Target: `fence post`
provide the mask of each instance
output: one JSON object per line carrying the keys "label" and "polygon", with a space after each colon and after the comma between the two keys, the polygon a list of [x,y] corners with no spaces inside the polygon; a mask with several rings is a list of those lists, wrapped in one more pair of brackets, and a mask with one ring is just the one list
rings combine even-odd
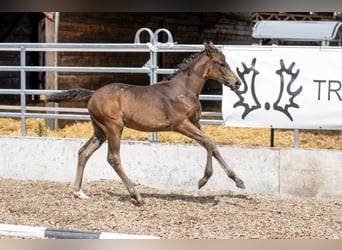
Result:
{"label": "fence post", "polygon": [[[151,85],[157,82],[157,75],[156,70],[158,66],[157,65],[157,52],[151,49],[150,56],[150,83]],[[158,136],[157,132],[152,132],[150,138],[152,142],[157,142],[158,140]]]}
{"label": "fence post", "polygon": [[20,94],[21,116],[20,114],[21,120],[21,134],[22,136],[26,136],[26,119],[25,115],[26,111],[26,97],[25,93],[26,87],[26,73],[25,69],[26,63],[26,58],[25,47],[23,46],[21,46],[20,53],[20,67],[21,65],[20,74]]}
{"label": "fence post", "polygon": [[299,148],[299,129],[294,129],[294,148]]}
{"label": "fence post", "polygon": [[270,131],[270,147],[274,147],[275,146],[274,141],[274,128],[271,128]]}
{"label": "fence post", "polygon": [[[158,80],[157,71],[158,67],[157,54],[157,49],[154,49],[154,46],[158,44],[158,36],[160,32],[164,32],[167,34],[168,38],[168,43],[173,43],[173,39],[172,35],[170,31],[164,28],[160,28],[155,31],[154,34],[152,42],[152,46],[150,46],[150,51],[151,49],[150,55],[151,59],[150,60],[150,71],[151,69],[150,78],[150,83],[151,85],[157,82]],[[151,141],[153,142],[157,142],[158,140],[158,136],[157,132],[152,132],[151,135]]]}
{"label": "fence post", "polygon": [[[150,76],[149,74],[150,80],[150,85],[154,84],[157,80],[157,75],[156,71],[157,67],[157,53],[155,52],[156,48],[154,48],[155,41],[154,40],[154,35],[151,29],[147,28],[141,28],[136,32],[134,42],[139,44],[140,42],[140,37],[141,33],[145,31],[149,34],[150,38],[150,42],[146,44],[149,46],[150,50],[150,59],[148,62],[150,70]],[[158,141],[157,132],[152,132],[150,137],[150,141],[154,142]]]}

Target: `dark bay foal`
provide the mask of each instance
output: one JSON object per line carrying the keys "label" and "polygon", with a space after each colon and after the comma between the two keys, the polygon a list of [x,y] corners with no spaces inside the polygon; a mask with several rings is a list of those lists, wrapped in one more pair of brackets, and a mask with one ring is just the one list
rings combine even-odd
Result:
{"label": "dark bay foal", "polygon": [[137,130],[150,132],[155,131],[175,131],[194,139],[207,150],[207,160],[204,175],[198,182],[198,188],[202,188],[213,174],[212,161],[212,156],[215,157],[227,175],[235,182],[237,187],[244,188],[244,183],[227,164],[211,139],[201,129],[199,122],[202,111],[199,96],[204,84],[207,79],[213,79],[226,86],[230,87],[233,91],[239,89],[240,81],[236,75],[230,68],[226,61],[224,54],[216,49],[212,42],[204,42],[204,50],[180,68],[170,80],[164,81],[148,86],[138,86],[119,83],[109,84],[95,91],[83,89],[72,89],[48,96],[47,100],[53,102],[60,102],[70,100],[88,100],[88,107],[94,130],[94,135],[79,149],[77,172],[73,187],[75,196],[81,198],[88,198],[81,190],[82,181],[85,166],[90,156],[108,139],[108,161],[119,176],[128,190],[136,205],[143,205],[143,199],[123,170],[120,158],[120,141],[124,126]]}

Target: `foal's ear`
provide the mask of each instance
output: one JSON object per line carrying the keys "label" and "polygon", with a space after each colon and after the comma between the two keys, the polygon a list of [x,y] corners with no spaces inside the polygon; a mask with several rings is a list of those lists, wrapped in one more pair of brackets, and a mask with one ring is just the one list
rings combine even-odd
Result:
{"label": "foal's ear", "polygon": [[217,49],[212,42],[213,41],[209,41],[205,40],[204,43],[206,54],[211,57],[214,54],[218,51]]}

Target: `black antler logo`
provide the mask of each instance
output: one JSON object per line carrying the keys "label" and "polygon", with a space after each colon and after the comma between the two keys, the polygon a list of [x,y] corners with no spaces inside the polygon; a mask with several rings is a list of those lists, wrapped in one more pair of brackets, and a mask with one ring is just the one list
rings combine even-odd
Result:
{"label": "black antler logo", "polygon": [[[299,108],[300,106],[294,102],[294,98],[299,95],[302,91],[302,85],[296,90],[292,92],[292,84],[296,79],[300,71],[298,68],[294,73],[293,69],[295,64],[294,61],[287,69],[284,63],[283,58],[280,61],[280,69],[274,72],[280,76],[280,89],[279,94],[277,100],[273,104],[273,109],[277,111],[281,112],[287,116],[293,122],[293,118],[289,111],[289,108]],[[241,80],[243,85],[242,89],[235,92],[239,96],[239,101],[232,106],[235,107],[241,106],[245,109],[241,116],[243,120],[251,112],[261,108],[261,105],[256,95],[256,77],[260,72],[256,68],[256,58],[253,58],[250,66],[247,68],[246,63],[242,62],[243,72],[237,67],[237,72]],[[253,100],[251,104],[247,103],[245,99],[245,95],[250,92]],[[286,92],[284,91],[285,85],[285,79],[287,79],[284,74],[290,75],[290,79],[286,85]],[[269,102],[265,102],[265,109],[269,110],[271,106]],[[246,76],[252,73],[252,75],[249,79],[250,83],[246,78]],[[281,106],[281,102],[286,103],[284,106]]]}
{"label": "black antler logo", "polygon": [[[294,103],[294,98],[301,93],[302,89],[302,85],[295,91],[291,91],[291,87],[293,83],[297,77],[300,71],[298,68],[296,72],[292,72],[295,63],[293,62],[290,66],[289,68],[286,68],[282,59],[280,61],[281,68],[275,72],[280,76],[280,92],[278,98],[274,104],[273,103],[273,108],[283,113],[292,121],[294,120],[288,110],[291,107],[295,108],[299,108],[298,104]],[[289,96],[285,99],[284,94],[286,94],[284,91],[284,73],[285,73],[291,76],[290,80],[287,85],[286,90]],[[283,107],[282,108],[279,104],[282,99],[289,100],[289,104],[287,104]]]}
{"label": "black antler logo", "polygon": [[[256,96],[255,87],[255,81],[256,75],[260,74],[258,73],[260,72],[255,69],[256,59],[257,58],[253,58],[251,65],[248,68],[244,62],[242,62],[243,70],[242,72],[238,67],[237,72],[243,84],[243,89],[241,90],[235,91],[239,98],[239,101],[234,104],[233,107],[241,106],[245,108],[245,110],[242,115],[242,119],[243,119],[251,112],[261,107],[261,105],[258,100]],[[255,102],[251,104],[245,103],[245,100],[244,95],[249,91],[249,87],[250,85],[250,89],[252,97],[254,101]],[[245,76],[251,73],[252,73],[251,81],[250,84],[248,84]]]}

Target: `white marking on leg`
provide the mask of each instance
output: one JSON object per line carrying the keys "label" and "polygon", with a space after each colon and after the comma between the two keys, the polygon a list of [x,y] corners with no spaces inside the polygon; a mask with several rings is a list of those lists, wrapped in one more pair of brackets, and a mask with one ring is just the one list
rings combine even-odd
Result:
{"label": "white marking on leg", "polygon": [[78,192],[74,191],[73,192],[75,198],[83,199],[87,199],[90,197],[88,196],[81,190],[77,191]]}

